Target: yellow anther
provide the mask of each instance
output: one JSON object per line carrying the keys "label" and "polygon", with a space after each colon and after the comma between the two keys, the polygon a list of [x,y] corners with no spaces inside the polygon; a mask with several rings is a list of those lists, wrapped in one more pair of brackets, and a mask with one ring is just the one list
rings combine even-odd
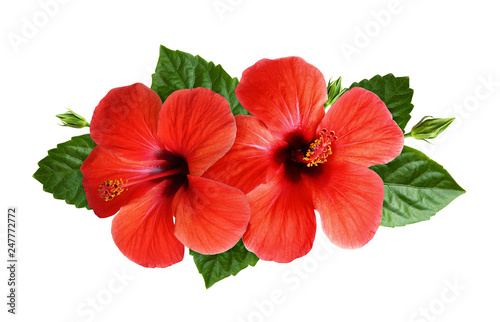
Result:
{"label": "yellow anther", "polygon": [[333,130],[329,132],[325,129],[321,129],[318,139],[311,143],[309,148],[304,157],[303,160],[307,162],[307,167],[317,166],[318,164],[323,163],[327,161],[328,156],[332,154],[331,143],[338,138]]}
{"label": "yellow anther", "polygon": [[119,179],[111,180],[107,180],[100,184],[99,188],[98,189],[99,196],[105,200],[105,201],[109,201],[111,200],[122,193],[122,192],[126,190],[123,186],[126,182],[124,183],[123,179]]}

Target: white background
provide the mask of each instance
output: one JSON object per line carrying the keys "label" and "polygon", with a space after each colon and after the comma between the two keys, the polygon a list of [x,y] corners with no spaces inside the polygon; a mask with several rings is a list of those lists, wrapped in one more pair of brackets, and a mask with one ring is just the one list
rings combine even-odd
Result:
{"label": "white background", "polygon": [[[69,322],[94,321],[400,321],[500,321],[499,209],[497,126],[499,120],[500,86],[499,10],[493,1],[368,0],[358,1],[273,1],[256,0],[126,1],[64,0],[42,9],[49,0],[2,1],[0,9],[0,58],[1,182],[0,229],[2,268],[0,274],[0,320]],[[327,243],[319,230],[312,253],[287,265],[262,261],[206,291],[190,255],[186,255],[184,261],[166,269],[145,269],[127,260],[115,246],[110,235],[111,218],[99,219],[90,211],[74,208],[42,191],[42,185],[32,178],[39,160],[58,143],[89,131],[58,127],[55,115],[70,107],[90,120],[95,106],[110,89],[140,81],[150,85],[150,76],[156,65],[160,44],[201,56],[223,66],[229,74],[239,78],[244,69],[260,59],[299,55],[320,69],[326,78],[343,76],[344,85],[380,74],[410,76],[415,108],[407,130],[425,115],[458,118],[433,146],[407,138],[407,144],[417,147],[444,166],[467,192],[429,221],[394,229],[381,227],[372,241],[359,251],[345,251]],[[9,206],[19,207],[18,315],[7,314],[6,213]],[[217,11],[215,4],[230,6]],[[350,45],[351,54],[342,52]],[[28,27],[35,20],[35,29]]]}

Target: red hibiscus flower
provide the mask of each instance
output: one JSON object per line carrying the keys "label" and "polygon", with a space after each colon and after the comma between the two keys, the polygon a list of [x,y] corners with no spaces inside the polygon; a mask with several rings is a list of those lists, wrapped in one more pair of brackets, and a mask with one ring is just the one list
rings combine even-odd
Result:
{"label": "red hibiscus flower", "polygon": [[239,189],[200,176],[229,150],[235,140],[236,126],[227,101],[221,96],[207,89],[201,88],[177,91],[171,94],[163,104],[156,93],[142,84],[128,86],[111,90],[95,109],[90,128],[91,137],[97,144],[82,166],[83,183],[89,205],[101,219],[117,213],[112,222],[112,236],[120,251],[131,260],[145,267],[166,267],[182,260],[185,246],[204,254],[220,253],[234,246],[246,230],[251,210],[245,195]]}
{"label": "red hibiscus flower", "polygon": [[253,116],[236,116],[237,136],[232,149],[204,175],[239,188],[247,195],[252,212],[248,228],[243,237],[244,245],[262,259],[280,262],[289,262],[308,253],[312,247],[316,230],[315,208],[319,213],[324,232],[333,243],[344,248],[358,248],[370,241],[380,225],[384,192],[382,179],[367,166],[387,163],[401,153],[404,139],[403,133],[394,121],[385,104],[373,93],[360,88],[354,88],[344,93],[325,114],[323,105],[327,99],[326,83],[320,71],[300,58],[291,57],[273,60],[261,60],[244,72],[236,91],[239,101]]}

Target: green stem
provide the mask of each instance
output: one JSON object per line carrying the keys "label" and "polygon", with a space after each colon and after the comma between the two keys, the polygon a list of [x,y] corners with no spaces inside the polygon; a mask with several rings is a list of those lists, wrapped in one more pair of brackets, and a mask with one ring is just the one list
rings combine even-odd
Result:
{"label": "green stem", "polygon": [[409,133],[404,134],[404,138],[412,137],[411,132]]}

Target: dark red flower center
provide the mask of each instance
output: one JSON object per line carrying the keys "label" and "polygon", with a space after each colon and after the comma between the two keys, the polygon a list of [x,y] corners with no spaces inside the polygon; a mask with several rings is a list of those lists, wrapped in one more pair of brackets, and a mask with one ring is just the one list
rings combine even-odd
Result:
{"label": "dark red flower center", "polygon": [[323,163],[327,161],[328,156],[332,154],[331,143],[338,139],[334,131],[329,131],[324,128],[320,132],[314,142],[310,143],[309,147],[304,154],[303,149],[295,150],[293,153],[292,158],[307,165],[307,167],[317,166],[318,164]]}
{"label": "dark red flower center", "polygon": [[274,159],[276,163],[285,165],[285,177],[290,181],[295,182],[301,179],[301,173],[311,176],[315,176],[320,174],[322,170],[318,168],[315,170],[311,169],[316,167],[320,164],[327,162],[329,156],[333,153],[332,148],[332,143],[338,139],[334,131],[329,131],[323,128],[318,134],[317,138],[312,142],[308,142],[300,131],[295,131],[288,134],[285,140],[289,146],[278,148],[274,153]]}
{"label": "dark red flower center", "polygon": [[304,142],[304,138],[302,134],[298,132],[292,132],[287,136],[286,140],[289,146],[288,152],[284,151],[279,151],[278,153],[281,157],[281,161],[283,162],[287,159],[297,163],[302,163],[309,167],[316,166],[327,161],[328,156],[332,155],[332,149],[331,144],[338,139],[334,131],[329,131],[324,128],[318,134],[317,138],[311,143]]}

